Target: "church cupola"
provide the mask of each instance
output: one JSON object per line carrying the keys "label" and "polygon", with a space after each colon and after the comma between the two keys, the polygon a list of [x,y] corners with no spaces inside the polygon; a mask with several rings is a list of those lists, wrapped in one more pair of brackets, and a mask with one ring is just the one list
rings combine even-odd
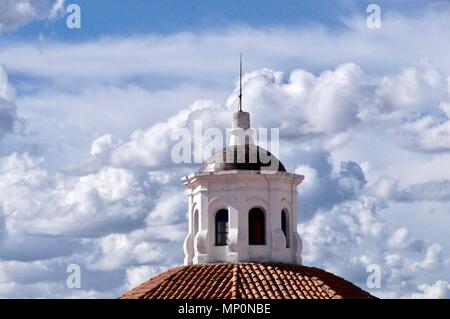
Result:
{"label": "church cupola", "polygon": [[266,150],[254,144],[252,136],[254,131],[250,126],[250,113],[242,111],[242,81],[240,81],[239,110],[233,114],[232,123],[230,145],[204,162],[199,171],[182,179],[188,189],[189,203],[189,231],[184,243],[185,265],[208,263],[229,262],[275,262],[295,264],[301,264],[302,241],[296,230],[297,223],[296,212],[297,187],[303,180],[303,176],[287,172],[284,166],[276,157]]}
{"label": "church cupola", "polygon": [[[184,242],[184,266],[173,268],[141,284],[120,297],[126,299],[298,299],[371,299],[375,297],[345,280],[318,268],[301,265],[302,241],[296,230],[297,226],[297,187],[303,180],[303,176],[287,172],[283,164],[273,154],[254,144],[249,113],[242,110],[242,81],[240,81],[239,110],[233,114],[230,145],[210,157],[197,172],[182,179],[188,190],[189,204],[188,210],[189,220],[189,230]],[[242,62],[240,75],[242,80]]]}

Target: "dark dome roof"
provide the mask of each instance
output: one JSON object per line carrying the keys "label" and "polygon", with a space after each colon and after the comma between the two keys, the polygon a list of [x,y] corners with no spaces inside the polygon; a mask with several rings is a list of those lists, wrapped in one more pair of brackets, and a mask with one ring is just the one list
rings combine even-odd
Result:
{"label": "dark dome roof", "polygon": [[255,263],[222,263],[218,264],[203,264],[179,267],[171,269],[151,279],[121,296],[120,299],[260,299],[265,298],[280,299],[371,299],[375,297],[344,279],[317,268],[298,265]]}
{"label": "dark dome roof", "polygon": [[236,145],[227,147],[211,156],[208,160],[203,163],[198,173],[225,171],[230,170],[263,170],[287,172],[282,162],[268,151],[258,146],[251,144],[247,144],[245,145]]}

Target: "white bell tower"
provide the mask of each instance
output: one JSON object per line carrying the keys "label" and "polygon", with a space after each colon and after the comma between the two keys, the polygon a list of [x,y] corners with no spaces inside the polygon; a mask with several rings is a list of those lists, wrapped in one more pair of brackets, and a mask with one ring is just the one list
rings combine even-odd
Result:
{"label": "white bell tower", "polygon": [[204,163],[199,171],[183,178],[183,182],[188,189],[189,203],[189,231],[184,243],[185,265],[204,263],[233,262],[263,262],[301,264],[302,241],[296,230],[297,224],[297,187],[303,180],[303,176],[287,172],[282,163],[273,155],[253,143],[253,131],[250,126],[250,113],[242,111],[241,96],[239,110],[233,114],[230,145],[212,156]]}
{"label": "white bell tower", "polygon": [[[302,242],[296,230],[297,222],[296,214],[297,196],[297,186],[303,181],[303,176],[286,172],[283,165],[272,155],[263,149],[250,143],[241,143],[249,139],[236,138],[231,140],[231,145],[207,160],[199,171],[182,179],[188,189],[189,203],[189,232],[184,242],[185,265],[213,262],[277,262],[301,264]],[[268,157],[271,163],[262,163],[260,153]],[[246,131],[246,126],[237,126],[242,130]],[[233,119],[240,117],[235,112]],[[235,126],[230,133],[237,131]],[[256,162],[251,162],[254,157]]]}

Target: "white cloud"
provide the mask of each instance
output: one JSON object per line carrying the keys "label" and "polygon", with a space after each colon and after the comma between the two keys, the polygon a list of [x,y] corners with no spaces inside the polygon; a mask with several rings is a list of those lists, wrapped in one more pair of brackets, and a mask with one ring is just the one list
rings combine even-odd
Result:
{"label": "white cloud", "polygon": [[320,185],[319,186],[319,181],[318,172],[313,168],[307,165],[302,164],[304,165],[299,165],[295,170],[295,174],[299,174],[304,176],[304,180],[301,185],[302,185],[301,189],[299,190],[302,194],[302,195],[306,197],[311,195],[317,190]]}
{"label": "white cloud", "polygon": [[[282,73],[266,69],[255,71],[245,75],[244,80],[244,89],[246,93],[245,109],[252,113],[252,122],[259,127],[273,128],[280,127],[283,135],[288,137],[309,136],[313,139],[324,135],[331,140],[335,139],[335,133],[342,133],[358,125],[358,115],[363,107],[360,96],[365,90],[360,83],[363,74],[359,67],[353,64],[344,64],[331,71],[325,71],[317,77],[303,70],[294,70],[287,81]],[[236,94],[232,93],[227,100],[225,107],[218,106],[210,101],[196,101],[188,108],[181,111],[176,115],[163,122],[158,123],[145,130],[140,129],[133,132],[128,140],[111,152],[111,163],[116,166],[137,167],[147,167],[168,166],[173,165],[170,155],[171,149],[177,141],[172,139],[172,134],[176,129],[185,128],[192,129],[195,120],[201,120],[205,128],[210,127],[218,127],[223,130],[229,126],[229,115],[236,105]],[[273,114],[274,107],[280,110]]]}
{"label": "white cloud", "polygon": [[77,231],[91,233],[96,229],[102,232],[102,228],[131,227],[145,216],[145,204],[150,202],[145,200],[142,187],[138,182],[133,174],[123,169],[104,167],[94,174],[90,174],[78,177],[66,176],[62,174],[53,174],[42,168],[40,159],[32,157],[26,154],[13,154],[0,159],[0,185],[1,193],[0,198],[7,221],[6,222],[7,227],[28,233],[41,234],[69,234]]}
{"label": "white cloud", "polygon": [[[332,139],[342,131],[360,130],[363,124],[376,126],[377,121],[370,121],[358,116],[376,103],[362,103],[372,96],[377,86],[365,85],[363,72],[355,64],[346,64],[316,76],[303,70],[294,70],[286,80],[282,73],[266,69],[246,74],[244,84],[247,93],[246,104],[253,116],[253,122],[275,126],[280,123],[288,138],[300,141],[300,145],[291,149],[295,156],[288,161],[295,164],[297,173],[304,173],[308,179],[299,190],[300,231],[305,243],[304,262],[325,268],[363,285],[367,274],[364,267],[373,262],[382,265],[384,276],[384,290],[378,294],[395,292],[397,296],[405,296],[417,287],[417,283],[440,279],[424,274],[429,269],[440,269],[442,265],[442,253],[432,244],[413,238],[407,228],[391,228],[379,214],[389,200],[406,200],[408,194],[425,194],[419,189],[430,188],[428,197],[445,199],[445,195],[432,195],[432,186],[412,186],[402,189],[394,178],[383,177],[369,187],[363,170],[357,162],[343,161],[337,165],[333,164],[332,153],[338,144],[329,149],[311,148],[307,144],[316,139]],[[137,281],[133,271],[140,267],[151,265],[172,265],[179,262],[182,241],[186,230],[186,195],[174,185],[176,173],[183,171],[171,163],[170,152],[175,142],[171,137],[173,130],[185,127],[191,129],[194,120],[203,119],[205,123],[223,128],[227,125],[236,97],[232,94],[223,107],[210,101],[198,101],[167,120],[134,132],[124,142],[117,142],[112,134],[102,136],[91,143],[91,154],[100,155],[98,166],[91,172],[78,175],[44,170],[42,161],[28,154],[14,154],[2,159],[0,172],[3,176],[5,224],[8,229],[34,234],[60,236],[76,236],[89,238],[89,243],[83,259],[88,261],[90,270],[104,272],[120,270],[126,278],[124,284]],[[321,100],[321,107],[328,109],[321,117],[315,117],[314,112],[308,113],[307,100]],[[330,113],[342,111],[346,115],[325,117]],[[280,111],[268,117],[275,104]],[[349,102],[350,96],[355,96],[355,101]],[[13,190],[18,197],[8,195]],[[337,124],[329,125],[335,118]],[[179,251],[171,249],[178,245]],[[424,199],[417,195],[416,200]]]}
{"label": "white cloud", "polygon": [[163,269],[161,267],[153,266],[138,266],[134,267],[131,267],[127,269],[127,289],[131,290],[132,289],[160,273]]}
{"label": "white cloud", "polygon": [[414,68],[410,67],[406,68],[399,74],[392,76],[388,76],[384,77],[375,92],[376,98],[376,102],[383,111],[388,110],[392,111],[396,110],[420,108],[439,105],[442,100],[448,98],[447,80],[444,74],[428,63],[422,63],[419,68]]}
{"label": "white cloud", "polygon": [[427,270],[431,269],[435,269],[442,265],[442,247],[438,244],[432,244],[427,248],[426,253],[424,259],[421,261],[413,264],[411,268],[416,269],[418,268]]}
{"label": "white cloud", "polygon": [[64,4],[64,0],[0,0],[0,32],[5,31],[14,30],[36,19],[52,19],[56,17],[63,8]]}
{"label": "white cloud", "polygon": [[100,240],[100,244],[102,255],[101,259],[95,263],[95,268],[105,270],[114,269],[136,263],[141,265],[143,264],[147,264],[159,261],[163,258],[163,253],[161,249],[158,245],[145,242],[137,242],[132,240],[123,234],[113,234],[105,237]]}
{"label": "white cloud", "polygon": [[49,15],[48,17],[49,19],[53,19],[59,15],[64,9],[64,4],[65,0],[57,0],[54,2]]}
{"label": "white cloud", "polygon": [[378,178],[376,182],[369,186],[365,191],[366,194],[388,201],[410,202],[429,201],[441,201],[443,202],[450,201],[450,180],[446,179],[428,181],[403,187],[399,186],[399,180],[383,175]]}
{"label": "white cloud", "polygon": [[420,292],[412,294],[412,298],[423,299],[446,299],[450,298],[450,284],[446,281],[438,280],[433,284],[429,285],[427,284],[423,284],[418,286],[418,289]]}
{"label": "white cloud", "polygon": [[[360,95],[363,91],[362,82],[364,75],[360,67],[351,63],[339,65],[335,70],[327,70],[316,76],[304,70],[299,69],[292,71],[286,80],[283,73],[266,69],[255,71],[245,75],[244,80],[245,102],[245,109],[251,112],[253,116],[253,121],[258,123],[262,127],[281,127],[283,134],[287,135],[337,133],[345,131],[349,128],[358,124],[359,120],[358,116],[362,108]],[[227,107],[232,110],[236,104],[236,94],[232,94],[227,101]],[[272,111],[276,109],[276,114]]]}
{"label": "white cloud", "polygon": [[0,208],[0,240],[2,240],[4,239],[6,234],[5,223],[5,219],[3,211],[1,205]]}
{"label": "white cloud", "polygon": [[110,149],[119,143],[114,141],[114,137],[110,134],[106,134],[99,137],[92,142],[90,154],[94,156],[98,155]]}
{"label": "white cloud", "polygon": [[0,141],[5,134],[13,132],[14,128],[18,121],[17,116],[15,101],[16,94],[14,89],[11,85],[8,80],[8,76],[4,68],[0,63]]}
{"label": "white cloud", "polygon": [[[18,96],[17,101],[23,116],[32,120],[29,124],[31,131],[41,134],[48,132],[48,128],[44,130],[41,126],[49,126],[57,128],[60,132],[64,129],[76,127],[80,129],[78,140],[71,143],[79,143],[79,138],[87,134],[89,139],[112,133],[116,137],[124,138],[137,128],[146,128],[158,122],[165,121],[183,108],[199,98],[221,100],[229,93],[229,88],[220,86],[211,88],[207,88],[196,82],[183,83],[174,87],[153,87],[148,82],[133,84],[102,84],[95,81],[88,84],[81,80],[65,82],[61,79],[55,82],[59,88],[55,87],[47,90],[34,90],[29,94]],[[81,84],[75,87],[71,86],[76,82]],[[89,82],[93,79],[85,78]],[[71,87],[67,92],[67,86]],[[88,134],[92,132],[96,134]]]}
{"label": "white cloud", "polygon": [[[147,224],[153,226],[157,225],[174,224],[181,222],[186,220],[187,211],[186,208],[188,204],[186,197],[186,194],[178,189],[169,189],[161,194],[161,195],[152,211],[148,214],[146,220]],[[180,216],[180,212],[186,212],[186,213]]]}
{"label": "white cloud", "polygon": [[[432,133],[434,128],[411,129],[417,121],[423,121],[430,117],[433,122],[439,121],[440,116],[437,112],[449,99],[449,95],[444,89],[444,76],[431,65],[422,65],[417,68],[409,68],[396,75],[383,79],[379,85],[368,84],[369,80],[358,65],[348,63],[339,66],[334,70],[327,70],[316,76],[302,69],[293,70],[286,79],[282,72],[265,69],[250,72],[244,76],[243,85],[245,92],[245,109],[251,113],[253,125],[267,128],[280,127],[282,138],[297,139],[319,149],[335,149],[352,138],[351,134],[368,127],[384,127],[393,140],[403,147],[410,149],[414,145],[414,151],[427,151],[431,149],[445,152],[448,142],[447,135]],[[170,155],[171,149],[177,141],[172,139],[172,132],[183,127],[192,130],[194,120],[201,120],[204,127],[218,127],[223,130],[228,126],[229,113],[236,107],[236,91],[228,97],[224,107],[209,101],[197,101],[166,121],[157,123],[145,130],[139,129],[133,132],[127,141],[112,151],[110,158],[112,165],[131,167],[153,167],[174,165]],[[403,89],[405,98],[391,99],[385,96],[395,96]],[[417,114],[424,106],[428,108],[430,114]],[[432,141],[422,138],[434,134]],[[445,126],[450,120],[446,119],[440,126]],[[395,83],[401,83],[402,89],[398,88]],[[446,147],[438,149],[438,144]],[[405,81],[405,77],[414,79]],[[346,182],[344,176],[340,182]],[[425,93],[430,91],[430,97]],[[415,101],[413,106],[409,101]]]}
{"label": "white cloud", "polygon": [[407,247],[408,247],[410,240],[409,236],[409,232],[406,228],[402,227],[397,229],[396,229],[394,233],[392,235],[388,240],[388,244],[391,248],[398,249],[403,249]]}
{"label": "white cloud", "polygon": [[[429,63],[422,63],[418,66],[405,68],[400,74],[384,77],[374,92],[374,110],[369,110],[369,121],[378,118],[393,135],[397,135],[402,142],[403,146],[415,151],[432,152],[449,152],[448,142],[450,134],[450,119],[445,112],[445,107],[450,100],[448,85],[448,80],[443,72]],[[374,111],[379,113],[374,117]]]}
{"label": "white cloud", "polygon": [[[194,119],[203,113],[204,117],[209,112],[213,112],[222,111],[210,101],[197,101],[188,108],[181,111],[166,121],[158,123],[145,130],[139,129],[135,131],[130,135],[129,140],[122,144],[112,151],[110,160],[113,165],[129,167],[149,167],[151,168],[173,166],[174,163],[171,157],[171,150],[178,140],[172,138],[173,132],[178,129],[192,127]],[[214,124],[214,115],[211,114],[210,124]]]}
{"label": "white cloud", "polygon": [[445,122],[439,123],[434,122],[424,129],[416,134],[417,138],[416,142],[412,144],[426,151],[433,152],[450,152],[450,147],[448,142],[450,139],[450,120],[446,120]]}
{"label": "white cloud", "polygon": [[8,75],[5,70],[3,66],[1,66],[0,71],[0,97],[5,100],[8,101],[14,100],[16,98],[16,94],[14,89],[10,84],[8,80]]}
{"label": "white cloud", "polygon": [[34,210],[32,198],[39,202],[41,197],[39,193],[35,194],[35,190],[43,189],[48,187],[46,180],[47,172],[39,167],[39,159],[35,159],[26,154],[12,154],[8,156],[0,159],[0,201],[2,204],[4,213],[7,217],[19,211],[30,212]]}
{"label": "white cloud", "polygon": [[386,263],[387,266],[393,269],[399,268],[400,270],[403,266],[404,267],[405,260],[398,254],[389,254],[391,255],[386,255],[385,259]]}
{"label": "white cloud", "polygon": [[450,201],[450,180],[445,179],[441,179],[412,185],[404,190],[404,191],[400,196],[400,200],[413,201],[424,201],[428,200],[435,201]]}
{"label": "white cloud", "polygon": [[[60,257],[59,261],[36,261],[30,262],[4,261],[0,261],[0,296],[3,298],[54,298],[58,296],[65,296],[65,298],[103,298],[115,296],[99,289],[95,290],[90,288],[86,283],[88,281],[94,281],[91,274],[86,268],[82,267],[81,277],[82,289],[69,289],[66,284],[67,275],[66,266],[71,262]],[[97,289],[101,286],[102,282],[99,277]],[[111,277],[107,273],[103,275],[110,281]],[[114,291],[114,286],[108,288]],[[119,292],[120,291],[116,291],[116,296]]]}
{"label": "white cloud", "polygon": [[363,74],[359,66],[352,64],[340,65],[334,72],[326,71],[321,74],[311,91],[307,104],[301,106],[306,108],[308,123],[314,126],[313,131],[335,133],[345,131],[348,127],[356,125],[359,121],[358,115],[360,111],[361,105],[359,105]]}
{"label": "white cloud", "polygon": [[[366,286],[366,280],[369,274],[365,271],[368,264],[378,264],[381,269],[381,289],[371,289],[371,293],[382,297],[384,296],[408,298],[419,282],[431,282],[440,278],[448,278],[449,274],[444,273],[446,268],[442,260],[440,246],[433,243],[428,246],[424,256],[414,243],[418,243],[418,239],[410,238],[407,230],[403,228],[393,230],[383,218],[378,210],[376,200],[368,198],[362,198],[356,201],[347,202],[336,206],[330,211],[318,213],[309,221],[299,225],[298,230],[303,239],[305,251],[303,255],[305,264],[318,266],[329,270],[354,282],[364,289],[369,290]],[[438,272],[430,272],[430,268]]]}
{"label": "white cloud", "polygon": [[117,201],[131,196],[132,191],[135,186],[134,176],[125,170],[107,167],[104,168],[94,175],[83,176],[78,179],[71,190],[65,196],[63,203],[65,205],[75,205],[77,204],[82,205],[88,201],[89,194],[93,192],[97,193],[101,197],[99,198],[107,203],[117,202]]}
{"label": "white cloud", "polygon": [[6,283],[12,281],[23,284],[34,282],[38,279],[41,281],[53,281],[58,279],[53,277],[49,274],[49,270],[48,265],[41,261],[29,262],[5,261],[0,263],[0,283]]}
{"label": "white cloud", "polygon": [[[295,170],[296,173],[304,175],[305,179],[298,190],[301,201],[301,207],[299,207],[299,217],[301,222],[310,219],[313,215],[319,211],[327,211],[337,204],[359,197],[366,183],[365,177],[360,166],[356,163],[351,161],[341,162],[338,168],[335,168],[330,161],[330,154],[323,152],[313,155],[308,153],[304,154],[296,152],[298,156],[304,163],[309,163],[298,166]],[[307,159],[307,156],[312,158]]]}
{"label": "white cloud", "polygon": [[393,199],[398,195],[398,180],[395,179],[388,176],[383,175],[378,178],[378,179],[375,183],[368,188],[368,193],[377,197],[377,198],[384,199],[388,200]]}
{"label": "white cloud", "polygon": [[[284,29],[280,28],[227,30],[220,33],[187,33],[161,36],[145,35],[127,38],[108,38],[78,43],[47,42],[43,53],[31,44],[5,41],[0,57],[13,75],[24,74],[26,79],[18,82],[25,95],[17,99],[4,71],[0,80],[0,120],[3,108],[15,118],[15,103],[32,123],[27,136],[4,138],[0,166],[0,296],[21,296],[114,297],[158,272],[181,262],[182,241],[186,233],[186,198],[178,178],[191,168],[174,166],[170,158],[173,129],[184,127],[191,129],[194,119],[224,129],[229,126],[230,112],[236,108],[236,90],[226,99],[231,80],[236,78],[234,53],[244,49],[247,72],[244,77],[244,108],[252,113],[252,123],[257,127],[280,127],[284,146],[281,159],[289,167],[307,177],[299,189],[299,230],[304,240],[306,263],[332,271],[364,287],[367,264],[376,263],[382,267],[382,290],[371,291],[377,295],[410,296],[412,292],[444,297],[450,273],[444,267],[445,246],[421,239],[406,226],[394,225],[384,214],[393,202],[420,201],[424,204],[448,200],[446,168],[448,151],[449,85],[448,42],[442,41],[449,26],[447,13],[426,13],[417,30],[414,21],[386,16],[381,31],[369,34],[364,21],[349,21],[349,28],[335,33],[323,28]],[[65,266],[72,262],[82,265],[86,285],[81,292],[68,291],[64,286]],[[13,28],[38,17],[24,11],[8,28]],[[416,64],[418,53],[429,56],[431,63]],[[338,151],[349,144],[352,151],[342,156]],[[43,79],[41,88],[35,88],[36,78]],[[387,148],[378,147],[377,136]],[[139,127],[127,139],[123,135]],[[50,8],[42,18],[53,16]],[[56,11],[61,2],[53,2]],[[167,82],[158,80],[162,73]]]}
{"label": "white cloud", "polygon": [[[61,82],[78,79],[95,79],[108,82],[157,74],[199,81],[225,84],[236,77],[236,57],[241,50],[249,58],[245,60],[246,70],[267,67],[278,69],[292,69],[302,65],[317,72],[350,61],[362,66],[372,74],[380,76],[399,71],[403,66],[414,64],[419,60],[419,55],[427,56],[432,63],[439,63],[439,67],[448,72],[450,71],[450,64],[446,59],[449,48],[448,43],[443,40],[449,27],[448,8],[438,10],[428,10],[413,18],[386,14],[383,19],[383,28],[377,32],[368,29],[364,16],[349,22],[347,27],[342,29],[328,29],[318,25],[285,28],[281,27],[258,29],[242,26],[226,29],[219,32],[182,33],[169,35],[145,35],[118,39],[111,38],[72,44],[49,43],[45,48],[46,53],[43,57],[37,47],[27,44],[13,44],[0,53],[0,60],[4,61],[11,70],[41,77],[48,77]],[[178,52],[184,52],[182,59]],[[215,50],[220,46],[222,50]]]}

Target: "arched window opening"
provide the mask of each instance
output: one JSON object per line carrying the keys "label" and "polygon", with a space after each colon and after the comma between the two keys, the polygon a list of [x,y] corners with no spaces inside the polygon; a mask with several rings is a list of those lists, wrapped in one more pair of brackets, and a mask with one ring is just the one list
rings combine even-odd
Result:
{"label": "arched window opening", "polygon": [[289,222],[288,213],[284,210],[282,210],[281,215],[281,227],[286,239],[286,248],[288,248],[290,247],[289,228]]}
{"label": "arched window opening", "polygon": [[222,209],[217,212],[215,218],[215,223],[216,229],[215,227],[216,239],[216,246],[223,246],[227,245],[228,237],[228,212],[226,209]]}
{"label": "arched window opening", "polygon": [[196,210],[194,211],[193,222],[193,229],[194,239],[197,234],[199,230],[199,214],[198,210]]}
{"label": "arched window opening", "polygon": [[257,208],[252,208],[249,213],[249,245],[265,245],[265,217],[264,213],[261,209]]}

